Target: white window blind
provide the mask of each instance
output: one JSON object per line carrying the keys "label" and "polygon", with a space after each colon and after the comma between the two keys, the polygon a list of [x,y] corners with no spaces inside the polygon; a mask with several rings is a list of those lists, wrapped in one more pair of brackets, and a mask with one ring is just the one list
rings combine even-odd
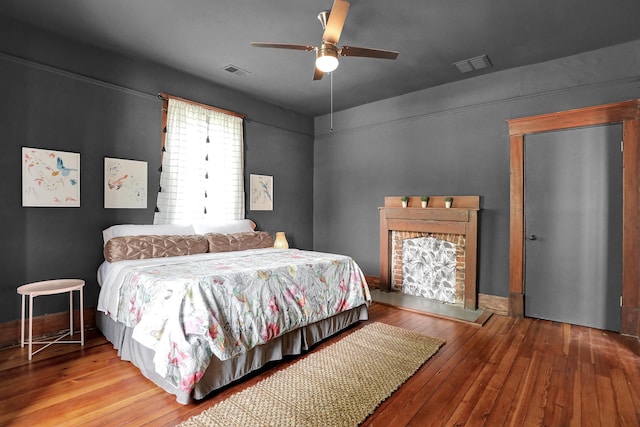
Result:
{"label": "white window blind", "polygon": [[174,99],[168,99],[166,135],[154,224],[181,223],[191,223],[207,219],[218,220],[244,219],[243,133],[242,118],[209,109],[203,106]]}

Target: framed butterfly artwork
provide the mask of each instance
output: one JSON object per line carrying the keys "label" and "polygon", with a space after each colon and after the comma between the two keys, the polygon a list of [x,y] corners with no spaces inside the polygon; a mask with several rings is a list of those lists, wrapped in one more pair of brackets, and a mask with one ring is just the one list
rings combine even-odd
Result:
{"label": "framed butterfly artwork", "polygon": [[26,147],[22,147],[22,207],[80,207],[80,154],[76,153]]}

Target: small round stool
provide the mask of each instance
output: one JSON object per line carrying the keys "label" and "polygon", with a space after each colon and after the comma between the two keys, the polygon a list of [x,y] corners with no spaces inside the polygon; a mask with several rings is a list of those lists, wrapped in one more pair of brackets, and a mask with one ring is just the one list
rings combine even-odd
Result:
{"label": "small round stool", "polygon": [[[32,356],[51,345],[56,343],[61,344],[79,344],[84,345],[83,293],[84,280],[76,279],[59,279],[36,282],[22,285],[17,288],[18,294],[22,295],[21,337],[21,347],[24,347],[25,341],[25,297],[29,295],[29,316],[28,359],[31,360]],[[70,309],[70,324],[69,331],[53,341],[40,341],[34,342],[32,338],[33,330],[33,301],[36,296],[59,294],[65,292],[69,292]],[[60,341],[65,337],[73,335],[73,291],[79,291],[80,340],[81,341]],[[32,351],[32,344],[47,344],[33,352]]]}

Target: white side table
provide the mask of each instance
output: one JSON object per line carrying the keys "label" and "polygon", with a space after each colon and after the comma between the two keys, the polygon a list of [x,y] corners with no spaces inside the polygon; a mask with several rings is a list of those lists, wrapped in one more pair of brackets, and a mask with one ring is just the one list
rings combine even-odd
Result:
{"label": "white side table", "polygon": [[[83,293],[84,280],[76,279],[59,279],[36,282],[22,285],[17,288],[18,294],[22,295],[21,337],[21,347],[24,347],[25,341],[25,297],[29,295],[29,316],[28,359],[31,360],[32,356],[51,345],[56,343],[61,344],[79,344],[84,345]],[[33,301],[36,296],[59,294],[65,292],[69,292],[70,309],[70,324],[69,331],[53,341],[40,341],[34,342],[32,337],[33,331],[32,327],[33,319]],[[61,340],[66,337],[73,335],[73,291],[79,291],[80,338],[80,341]],[[32,344],[46,344],[34,352],[32,352]]]}

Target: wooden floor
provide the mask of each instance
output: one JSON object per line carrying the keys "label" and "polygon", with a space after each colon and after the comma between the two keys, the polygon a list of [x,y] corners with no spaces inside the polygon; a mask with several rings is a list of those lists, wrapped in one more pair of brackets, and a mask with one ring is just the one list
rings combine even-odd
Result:
{"label": "wooden floor", "polygon": [[[640,426],[640,343],[636,339],[598,330],[532,319],[516,319],[494,315],[482,327],[402,310],[374,303],[370,311],[370,321],[379,321],[447,340],[446,345],[365,421],[364,426],[435,426],[439,425],[500,426],[573,426]],[[77,345],[52,346],[28,361],[24,349],[14,348],[0,351],[0,426],[34,426],[39,425],[74,426],[175,425],[291,363],[283,362],[197,404],[181,405],[142,376],[130,363],[119,360],[111,345],[96,331],[92,331],[83,350]],[[340,339],[339,335],[313,350]],[[370,375],[385,375],[381,371]]]}

